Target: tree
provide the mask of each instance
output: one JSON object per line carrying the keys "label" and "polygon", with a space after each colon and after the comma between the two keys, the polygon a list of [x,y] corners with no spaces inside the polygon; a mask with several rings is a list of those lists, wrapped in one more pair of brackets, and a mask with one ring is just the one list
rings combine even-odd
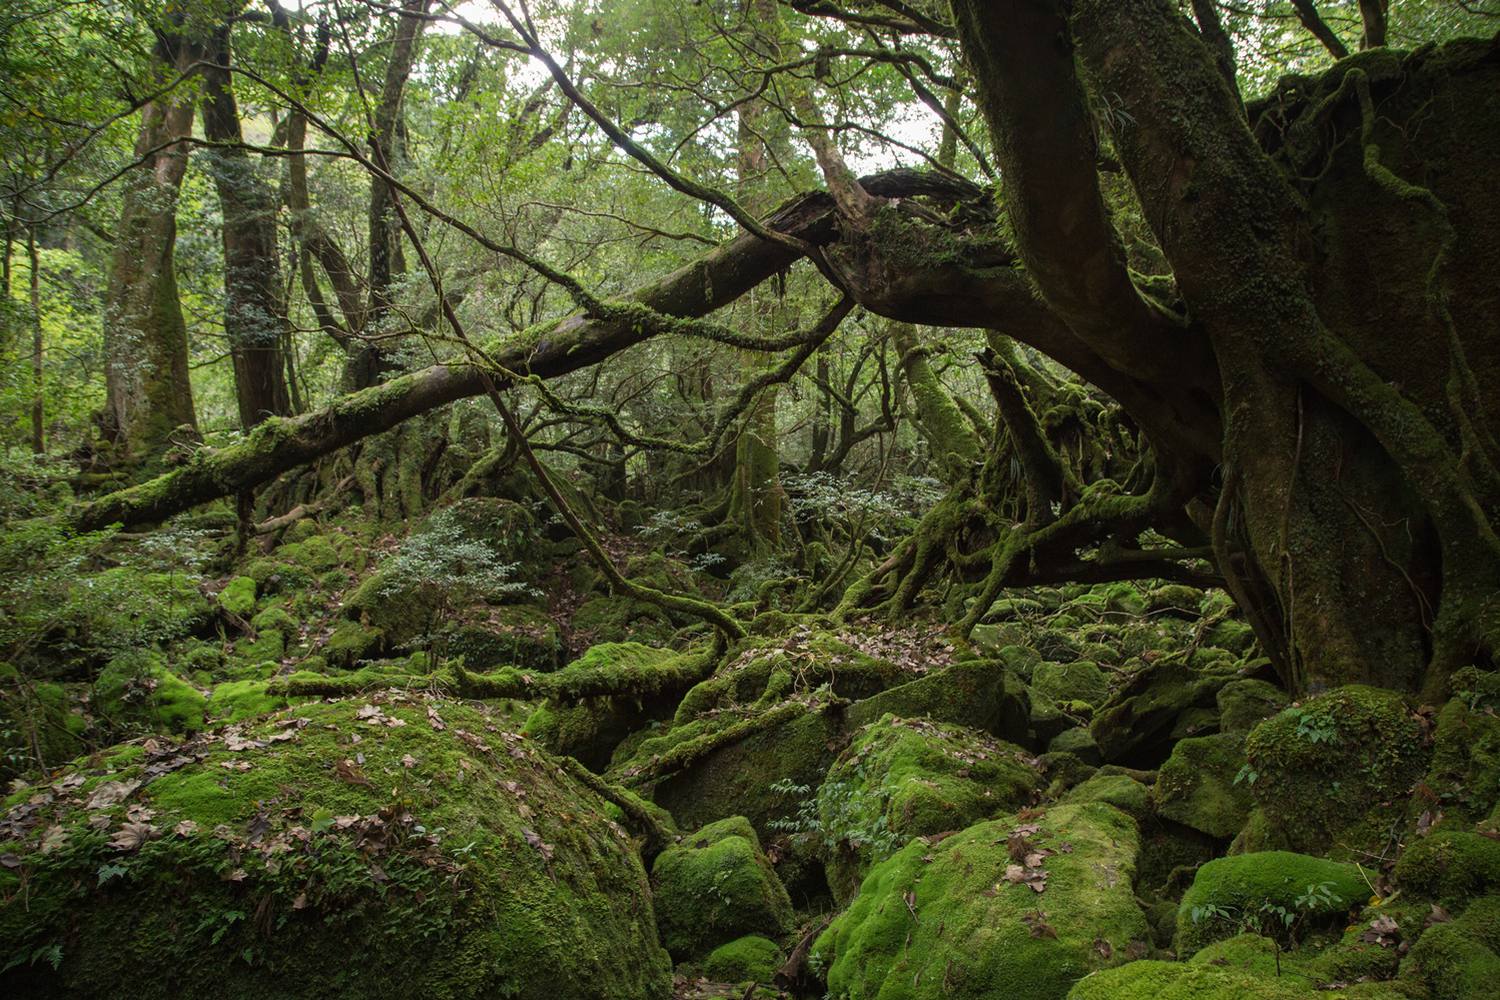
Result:
{"label": "tree", "polygon": [[127,174],[109,276],[104,318],[107,361],[107,403],[104,424],[107,436],[120,447],[123,458],[132,463],[151,463],[163,454],[175,429],[184,426],[197,429],[188,365],[187,335],[174,268],[177,199],[186,168],[194,109],[192,98],[180,89],[183,78],[194,75],[208,48],[204,26],[179,8],[169,9],[158,24],[147,86],[154,95],[141,107],[135,166]]}

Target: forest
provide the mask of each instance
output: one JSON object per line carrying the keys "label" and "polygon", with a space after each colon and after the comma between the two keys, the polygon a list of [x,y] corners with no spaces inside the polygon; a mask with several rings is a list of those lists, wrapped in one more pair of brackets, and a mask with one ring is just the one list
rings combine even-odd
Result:
{"label": "forest", "polygon": [[0,992],[13,997],[730,1000],[1487,1000],[1500,996],[1500,0],[4,0],[0,19]]}

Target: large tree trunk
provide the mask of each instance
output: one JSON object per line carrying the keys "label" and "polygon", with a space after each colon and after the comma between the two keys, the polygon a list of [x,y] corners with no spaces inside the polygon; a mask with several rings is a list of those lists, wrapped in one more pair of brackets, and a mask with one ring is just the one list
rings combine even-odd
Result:
{"label": "large tree trunk", "polygon": [[[345,382],[348,389],[361,389],[380,383],[392,369],[394,361],[389,340],[402,331],[391,328],[394,282],[404,269],[401,251],[401,228],[392,207],[391,189],[386,181],[372,175],[368,211],[369,263],[369,303],[363,319],[366,339],[355,341],[346,366]],[[371,161],[393,175],[400,173],[400,121],[404,91],[418,51],[418,44],[432,0],[404,0],[394,29],[380,97],[373,114],[369,138]]]}
{"label": "large tree trunk", "polygon": [[234,369],[237,403],[242,426],[247,430],[269,416],[285,416],[292,412],[286,377],[285,345],[289,336],[287,312],[281,289],[280,262],[277,246],[277,195],[241,145],[243,139],[237,104],[232,88],[230,30],[227,25],[216,31],[208,68],[205,72],[204,128],[207,139],[226,145],[210,149],[207,154],[221,207],[225,300],[224,323]]}
{"label": "large tree trunk", "polygon": [[[1358,681],[1437,692],[1455,665],[1492,656],[1500,638],[1500,550],[1494,527],[1500,491],[1493,426],[1500,379],[1500,253],[1492,237],[1500,210],[1492,180],[1500,163],[1500,53],[1494,43],[1458,43],[1433,56],[1373,52],[1279,93],[1250,114],[1253,135],[1211,50],[1169,0],[1023,0],[994,4],[954,0],[961,37],[974,65],[999,154],[1019,249],[1046,300],[1111,368],[1144,381],[1164,397],[1207,394],[1222,422],[1223,493],[1213,525],[1224,570],[1290,684],[1299,691]],[[1094,170],[1094,136],[1067,39],[1071,37],[1102,119],[1169,264],[1184,306],[1182,323],[1164,327],[1132,312]],[[1151,435],[1159,460],[1200,466],[1213,457]],[[1150,360],[1153,344],[1160,358],[1183,367],[1176,387]],[[1113,343],[1100,342],[1099,322],[1118,318]]]}
{"label": "large tree trunk", "polygon": [[[134,152],[142,162],[127,173],[123,193],[123,205],[110,267],[104,311],[107,401],[103,425],[126,463],[150,462],[162,456],[175,429],[184,425],[197,428],[189,375],[187,335],[174,272],[177,201],[189,154],[184,138],[190,137],[194,102],[180,87],[146,104],[141,111],[141,124]],[[153,55],[151,86],[161,88],[192,69],[204,56],[204,42],[185,33],[183,14],[168,14]]]}

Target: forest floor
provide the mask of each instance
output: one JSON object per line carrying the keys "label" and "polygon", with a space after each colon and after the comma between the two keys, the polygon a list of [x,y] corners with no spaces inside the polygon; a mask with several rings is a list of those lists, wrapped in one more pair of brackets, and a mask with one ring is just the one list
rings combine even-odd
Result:
{"label": "forest floor", "polygon": [[253,539],[235,556],[232,519],[200,514],[149,534],[68,540],[33,522],[7,539],[1,722],[8,793],[0,812],[0,984],[13,995],[139,995],[354,996],[1005,998],[1259,997],[1472,998],[1500,996],[1500,682],[1466,670],[1447,705],[1419,706],[1397,693],[1350,686],[1292,702],[1224,593],[1159,582],[1009,591],[962,643],[935,617],[893,623],[790,611],[804,582],[771,571],[718,578],[620,524],[606,545],[630,578],[730,607],[750,634],[724,648],[703,625],[615,593],[568,533],[521,504],[473,497],[436,512],[408,534],[349,511]]}

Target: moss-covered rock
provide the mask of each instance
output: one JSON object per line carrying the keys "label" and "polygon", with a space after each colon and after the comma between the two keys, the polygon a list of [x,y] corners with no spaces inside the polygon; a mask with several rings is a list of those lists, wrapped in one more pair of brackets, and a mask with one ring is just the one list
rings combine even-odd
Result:
{"label": "moss-covered rock", "polygon": [[1102,769],[1068,791],[1060,801],[1066,804],[1080,804],[1090,802],[1103,802],[1118,808],[1137,819],[1144,819],[1151,811],[1150,789],[1134,777],[1106,769]]}
{"label": "moss-covered rock", "polygon": [[1500,805],[1500,672],[1482,673],[1471,667],[1457,672],[1451,685],[1456,695],[1440,709],[1434,730],[1431,760],[1422,782],[1424,796],[1413,802],[1413,812],[1429,811],[1444,824],[1471,824],[1485,818]]}
{"label": "moss-covered rock", "polygon": [[354,620],[345,620],[338,623],[319,648],[319,652],[330,666],[353,669],[360,661],[376,657],[384,644],[384,636],[381,631]]}
{"label": "moss-covered rock", "polygon": [[113,726],[122,730],[137,729],[180,734],[196,731],[204,726],[207,698],[201,691],[167,669],[160,653],[144,650],[118,656],[110,661],[94,683],[92,704],[94,711]]}
{"label": "moss-covered rock", "polygon": [[0,888],[9,899],[24,880],[28,905],[0,907],[0,953],[9,964],[0,984],[9,995],[266,997],[271,996],[592,998],[602,996],[664,998],[670,993],[669,958],[657,943],[649,886],[629,836],[605,816],[605,804],[528,740],[498,730],[481,712],[458,703],[414,700],[301,705],[286,714],[175,745],[134,745],[91,761],[11,803],[0,848],[17,862],[0,870]]}
{"label": "moss-covered rock", "polygon": [[1030,710],[1024,682],[1016,672],[999,660],[962,660],[931,671],[917,678],[861,700],[848,709],[849,725],[856,728],[876,721],[887,713],[902,717],[923,717],[987,732],[1001,739],[1023,745],[1027,745]]}
{"label": "moss-covered rock", "polygon": [[659,607],[624,596],[600,596],[584,601],[575,611],[570,624],[574,633],[591,642],[636,641],[646,643],[664,644],[671,638],[674,628],[667,614]]}
{"label": "moss-covered rock", "polygon": [[1174,747],[1171,755],[1159,770],[1154,792],[1157,812],[1162,816],[1217,838],[1228,840],[1242,829],[1254,804],[1249,784],[1243,780],[1242,769],[1246,763],[1243,748],[1243,735],[1222,733],[1217,735],[1180,740]]}
{"label": "moss-covered rock", "polygon": [[227,724],[240,722],[277,711],[288,706],[287,697],[270,692],[270,681],[246,679],[219,683],[212,688],[207,701],[206,716],[211,723]]}
{"label": "moss-covered rock", "polygon": [[[1069,1000],[1315,1000],[1331,995],[1312,987],[1300,978],[1271,976],[1234,967],[1150,960],[1135,962],[1102,971],[1080,981],[1067,996]],[[1353,985],[1332,995],[1355,1000],[1405,1000],[1406,995],[1393,986],[1383,983]]]}
{"label": "moss-covered rock", "polygon": [[833,765],[817,794],[820,831],[828,852],[828,878],[836,902],[851,899],[871,864],[884,860],[914,837],[961,830],[1000,812],[1012,812],[1030,802],[1038,792],[1042,777],[1031,756],[1016,746],[999,742],[982,732],[924,719],[904,719],[888,715],[864,728]]}
{"label": "moss-covered rock", "polygon": [[1217,693],[1216,702],[1220,717],[1220,729],[1225,732],[1247,732],[1260,722],[1285,708],[1289,699],[1281,689],[1266,681],[1250,678],[1243,678],[1226,683]]}
{"label": "moss-covered rock", "polygon": [[1455,920],[1437,924],[1424,932],[1411,949],[1401,967],[1401,979],[1424,987],[1430,1000],[1488,1000],[1500,995],[1500,896],[1491,896],[1477,901]]}
{"label": "moss-covered rock", "polygon": [[1244,921],[1272,926],[1277,916],[1266,907],[1277,908],[1300,917],[1305,924],[1336,919],[1372,895],[1369,882],[1357,866],[1284,851],[1270,851],[1219,858],[1201,866],[1180,904],[1177,925],[1177,946],[1180,955],[1189,955],[1210,942],[1234,935]]}
{"label": "moss-covered rock", "polygon": [[501,666],[512,666],[531,670],[548,671],[557,669],[562,652],[562,643],[556,623],[540,609],[523,604],[470,609],[447,625],[443,634],[448,654],[463,657],[467,669],[486,670]]}
{"label": "moss-covered rock", "polygon": [[217,595],[218,604],[226,612],[244,619],[253,615],[256,604],[257,588],[255,580],[247,576],[237,576],[230,580]]}
{"label": "moss-covered rock", "polygon": [[1090,730],[1083,726],[1076,726],[1065,730],[1054,737],[1047,745],[1048,752],[1063,752],[1070,753],[1089,764],[1098,765],[1102,758],[1097,745]]}
{"label": "moss-covered rock", "polygon": [[[554,752],[575,757],[593,770],[602,771],[607,767],[620,744],[629,736],[655,720],[662,720],[671,714],[672,705],[648,698],[623,695],[619,697],[593,697],[566,703],[543,701],[527,721],[526,732]],[[601,643],[590,648],[556,674],[557,679],[564,682],[571,676],[602,672],[662,673],[672,669],[674,665],[700,654],[658,649],[632,642],[628,643]],[[650,686],[642,684],[641,695],[650,694]]]}
{"label": "moss-covered rock", "polygon": [[782,951],[774,941],[759,935],[748,935],[716,947],[702,962],[702,971],[705,977],[717,982],[734,983],[752,982],[769,983],[784,961]]}
{"label": "moss-covered rock", "polygon": [[779,936],[792,929],[792,903],[761,848],[758,837],[746,818],[734,816],[709,825],[662,852],[651,866],[657,922],[663,944],[675,959],[684,960],[700,957],[716,947],[748,934]]}
{"label": "moss-covered rock", "polygon": [[1183,735],[1199,735],[1179,729],[1180,718],[1195,709],[1216,712],[1216,692],[1235,677],[1233,668],[1217,661],[1204,667],[1195,667],[1177,657],[1162,657],[1144,666],[1124,682],[1096,712],[1091,725],[1091,730],[1105,760],[1141,766],[1154,766],[1166,758],[1175,739]]}
{"label": "moss-covered rock", "polygon": [[1393,827],[1406,813],[1408,794],[1425,769],[1424,726],[1399,693],[1352,685],[1332,691],[1284,711],[1257,726],[1247,738],[1246,753],[1254,778],[1251,790],[1266,819],[1292,850],[1314,853],[1334,849],[1351,855],[1361,850],[1379,852]]}
{"label": "moss-covered rock", "polygon": [[1081,702],[1091,706],[1101,704],[1109,693],[1109,675],[1094,662],[1087,660],[1079,660],[1069,663],[1058,663],[1050,661],[1042,661],[1034,668],[1031,680],[1032,688],[1057,702]]}
{"label": "moss-covered rock", "polygon": [[1476,833],[1453,830],[1440,830],[1410,841],[1398,861],[1394,873],[1397,883],[1402,889],[1436,901],[1456,911],[1477,896],[1500,892],[1500,841]]}
{"label": "moss-covered rock", "polygon": [[1017,1000],[1060,1000],[1081,977],[1121,961],[1133,949],[1145,948],[1151,930],[1131,891],[1137,836],[1134,821],[1109,805],[1093,803],[1055,807],[1032,819],[1011,818],[981,823],[932,845],[917,840],[871,871],[854,901],[817,940],[813,953],[827,966],[829,995],[847,1000],[1005,997]]}

